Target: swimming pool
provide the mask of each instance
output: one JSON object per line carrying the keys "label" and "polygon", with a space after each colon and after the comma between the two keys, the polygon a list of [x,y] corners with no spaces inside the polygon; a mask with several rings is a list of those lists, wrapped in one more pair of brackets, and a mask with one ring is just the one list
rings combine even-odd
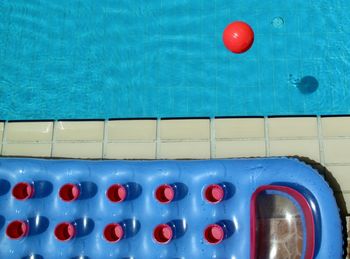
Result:
{"label": "swimming pool", "polygon": [[[350,2],[346,0],[314,0],[260,1],[256,0],[234,1],[221,0],[131,1],[122,0],[50,1],[2,0],[0,6],[0,119],[6,120],[92,118],[228,116],[327,114],[350,114],[350,63],[349,59],[350,43],[346,35],[350,33]],[[255,43],[247,53],[240,55],[232,54],[224,48],[221,38],[225,26],[235,20],[244,20],[252,26],[255,32]]]}

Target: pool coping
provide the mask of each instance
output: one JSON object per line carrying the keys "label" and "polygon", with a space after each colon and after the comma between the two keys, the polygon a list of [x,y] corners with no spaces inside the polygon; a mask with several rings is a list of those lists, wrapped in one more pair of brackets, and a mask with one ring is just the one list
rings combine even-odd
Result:
{"label": "pool coping", "polygon": [[340,191],[347,196],[350,203],[350,174],[346,173],[350,168],[350,155],[345,154],[350,148],[350,116],[309,116],[272,116],[268,117],[256,116],[252,117],[180,118],[151,118],[95,120],[68,120],[4,121],[0,122],[0,156],[7,156],[63,158],[98,159],[206,159],[244,157],[297,156],[307,157],[333,171],[341,185]]}

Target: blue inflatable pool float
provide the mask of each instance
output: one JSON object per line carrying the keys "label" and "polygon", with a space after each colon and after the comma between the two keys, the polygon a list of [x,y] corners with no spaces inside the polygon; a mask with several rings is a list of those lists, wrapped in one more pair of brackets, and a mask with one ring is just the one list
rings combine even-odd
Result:
{"label": "blue inflatable pool float", "polygon": [[0,158],[0,258],[81,258],[176,259],[215,258],[220,259],[291,258],[342,258],[342,234],[340,216],[332,191],[319,173],[307,165],[295,159],[284,158],[189,161],[101,161]]}

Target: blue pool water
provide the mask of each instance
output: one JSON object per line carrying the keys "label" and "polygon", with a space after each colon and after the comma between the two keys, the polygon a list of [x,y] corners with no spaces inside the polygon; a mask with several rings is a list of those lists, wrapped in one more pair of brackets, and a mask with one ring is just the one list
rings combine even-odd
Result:
{"label": "blue pool water", "polygon": [[[50,0],[1,0],[0,5],[0,119],[45,119],[206,116],[300,115],[305,114],[350,114],[350,15],[350,0],[287,0],[283,1],[267,0],[176,0],[172,1],[156,0],[145,1],[141,0]],[[244,20],[252,26],[255,32],[255,43],[247,53],[240,55],[232,54],[224,48],[221,37],[225,26],[235,20]]]}

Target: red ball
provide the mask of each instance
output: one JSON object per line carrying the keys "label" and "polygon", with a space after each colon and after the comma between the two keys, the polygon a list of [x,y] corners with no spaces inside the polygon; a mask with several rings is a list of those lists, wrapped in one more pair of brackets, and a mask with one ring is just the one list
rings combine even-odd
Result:
{"label": "red ball", "polygon": [[246,23],[241,21],[237,21],[228,25],[225,29],[223,33],[223,42],[227,49],[237,54],[245,52],[251,47],[254,41],[254,32],[250,26]]}

